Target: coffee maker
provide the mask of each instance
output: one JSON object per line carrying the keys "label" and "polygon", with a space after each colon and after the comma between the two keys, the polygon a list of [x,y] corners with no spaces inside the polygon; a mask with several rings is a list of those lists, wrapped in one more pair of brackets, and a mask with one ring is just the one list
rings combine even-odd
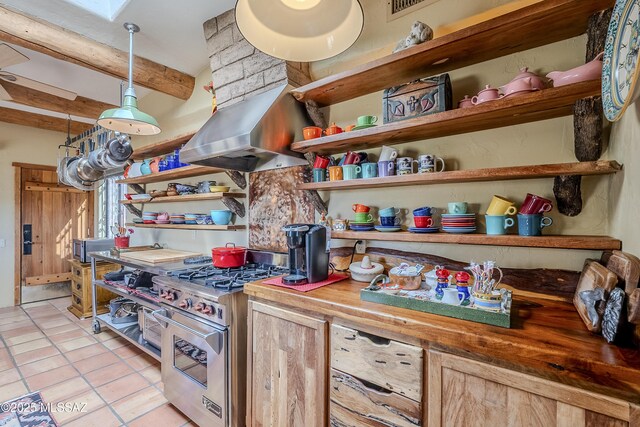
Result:
{"label": "coffee maker", "polygon": [[299,285],[319,282],[327,279],[329,270],[329,253],[327,249],[327,231],[324,226],[313,224],[288,224],[281,229],[286,233],[287,244],[289,249],[289,274],[283,278],[283,283],[289,285]]}

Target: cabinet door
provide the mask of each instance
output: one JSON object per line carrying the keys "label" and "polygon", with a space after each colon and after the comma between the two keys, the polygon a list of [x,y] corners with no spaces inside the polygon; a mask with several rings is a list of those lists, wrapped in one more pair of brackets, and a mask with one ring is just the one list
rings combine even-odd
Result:
{"label": "cabinet door", "polygon": [[470,427],[520,426],[561,427],[622,427],[630,425],[630,403],[606,396],[476,361],[430,350],[429,355],[428,412],[429,427],[451,426]]}
{"label": "cabinet door", "polygon": [[326,426],[327,402],[327,379],[328,373],[327,354],[328,350],[327,335],[327,322],[253,301],[249,302],[249,385],[248,398],[249,404],[247,426],[282,426],[301,427]]}

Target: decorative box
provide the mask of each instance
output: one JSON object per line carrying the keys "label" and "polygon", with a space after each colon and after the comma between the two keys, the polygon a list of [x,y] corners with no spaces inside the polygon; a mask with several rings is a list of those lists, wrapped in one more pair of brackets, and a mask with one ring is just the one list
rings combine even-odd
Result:
{"label": "decorative box", "polygon": [[383,96],[383,122],[387,123],[422,116],[428,114],[441,112],[452,109],[452,90],[449,75],[446,73],[440,75],[421,79],[398,86],[386,89]]}

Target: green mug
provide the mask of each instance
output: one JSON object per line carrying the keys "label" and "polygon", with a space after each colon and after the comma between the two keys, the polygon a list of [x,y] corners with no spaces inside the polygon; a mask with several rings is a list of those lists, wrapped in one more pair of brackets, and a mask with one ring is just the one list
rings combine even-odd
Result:
{"label": "green mug", "polygon": [[343,170],[343,180],[350,180],[358,178],[358,174],[360,173],[362,169],[359,165],[355,165],[349,164],[351,165],[344,165],[342,166]]}
{"label": "green mug", "polygon": [[369,162],[370,163],[364,163],[360,165],[362,169],[362,177],[365,178],[373,178],[377,177],[378,167],[377,163],[373,163]]}
{"label": "green mug", "polygon": [[322,168],[314,168],[313,171],[313,178],[314,182],[324,182],[326,179],[326,169]]}
{"label": "green mug", "polygon": [[369,213],[355,213],[355,222],[360,223],[369,222],[373,221],[373,218],[371,214]]}
{"label": "green mug", "polygon": [[363,115],[365,116],[359,116],[357,119],[357,125],[360,126],[368,126],[372,125],[376,123],[378,119],[377,116],[367,115]]}

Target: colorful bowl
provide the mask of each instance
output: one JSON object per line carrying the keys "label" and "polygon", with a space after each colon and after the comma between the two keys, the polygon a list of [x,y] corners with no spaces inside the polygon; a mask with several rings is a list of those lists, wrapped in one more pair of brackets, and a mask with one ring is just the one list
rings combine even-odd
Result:
{"label": "colorful bowl", "polygon": [[228,225],[231,221],[232,216],[232,212],[229,210],[211,210],[210,214],[214,224],[219,225]]}

